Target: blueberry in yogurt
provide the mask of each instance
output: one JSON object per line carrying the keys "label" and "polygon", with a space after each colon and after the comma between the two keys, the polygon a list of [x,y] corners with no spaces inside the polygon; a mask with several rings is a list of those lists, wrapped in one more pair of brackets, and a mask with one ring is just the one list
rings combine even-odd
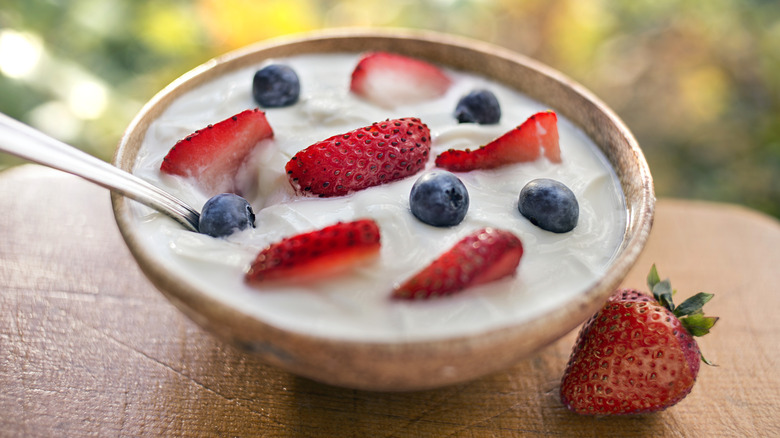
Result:
{"label": "blueberry in yogurt", "polygon": [[253,96],[257,103],[263,107],[269,108],[273,108],[289,106],[297,102],[300,92],[300,82],[297,73],[291,67],[280,64],[271,64],[257,71],[254,76],[252,90]]}
{"label": "blueberry in yogurt", "polygon": [[501,117],[501,109],[498,101],[496,97],[491,91],[484,89],[475,90],[464,96],[459,100],[454,113],[455,118],[461,123],[494,124],[498,123]]}
{"label": "blueberry in yogurt", "polygon": [[237,195],[230,193],[223,193],[210,198],[205,204],[202,209],[199,222],[199,229],[200,233],[209,235],[213,237],[226,237],[237,231],[243,230],[254,226],[255,220],[255,215],[251,206],[245,199]]}
{"label": "blueberry in yogurt", "polygon": [[469,194],[463,182],[455,175],[447,171],[437,170],[426,173],[414,183],[410,193],[410,208],[415,217],[427,224],[439,227],[447,227],[457,225],[464,219],[469,207]]}
{"label": "blueberry in yogurt", "polygon": [[578,223],[579,213],[579,204],[573,192],[564,184],[556,180],[545,178],[539,178],[531,181],[524,186],[519,195],[518,208],[519,212],[537,226],[545,230],[557,233],[565,233],[574,229]]}

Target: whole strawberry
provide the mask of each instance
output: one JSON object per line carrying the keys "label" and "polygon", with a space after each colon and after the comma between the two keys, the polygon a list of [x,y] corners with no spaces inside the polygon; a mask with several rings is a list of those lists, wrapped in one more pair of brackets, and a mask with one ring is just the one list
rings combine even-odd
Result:
{"label": "whole strawberry", "polygon": [[675,308],[671,298],[674,292],[668,280],[660,281],[654,265],[648,277],[648,284],[654,296],[632,289],[618,290],[608,300],[601,310],[587,321],[580,332],[562,379],[560,391],[561,399],[565,406],[576,413],[598,415],[632,414],[659,411],[675,404],[689,394],[697,377],[701,360],[708,364],[700,352],[694,336],[701,336],[709,332],[718,318],[703,316],[702,306],[712,298],[712,294],[698,293]]}
{"label": "whole strawberry", "polygon": [[325,197],[340,196],[359,190],[397,180],[414,174],[423,169],[427,162],[430,149],[431,139],[429,128],[417,118],[402,118],[380,122],[320,141],[297,153],[285,166],[290,181],[297,192]]}

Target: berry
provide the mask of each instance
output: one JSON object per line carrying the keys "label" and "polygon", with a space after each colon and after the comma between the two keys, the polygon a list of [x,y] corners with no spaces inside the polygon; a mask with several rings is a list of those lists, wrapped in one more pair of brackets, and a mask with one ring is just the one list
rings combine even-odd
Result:
{"label": "berry", "polygon": [[279,64],[271,64],[257,71],[254,76],[252,90],[254,98],[258,104],[264,107],[271,108],[290,106],[298,101],[300,92],[300,84],[299,79],[295,71],[288,66]]}
{"label": "berry", "polygon": [[251,206],[245,199],[237,195],[230,193],[223,193],[210,198],[204,205],[200,216],[199,225],[199,229],[200,233],[209,235],[213,237],[224,237],[229,235],[236,231],[244,230],[250,227],[254,227],[255,219],[255,215]]}
{"label": "berry", "polygon": [[442,96],[449,88],[451,81],[438,67],[421,60],[387,52],[374,52],[366,55],[360,59],[352,73],[350,88],[352,92],[369,100],[378,105],[388,107],[419,102]]}
{"label": "berry", "polygon": [[415,174],[423,169],[428,159],[431,140],[429,128],[417,118],[404,118],[380,122],[320,141],[297,153],[285,166],[290,182],[298,193],[309,193],[323,197],[340,196],[359,190],[397,180]]}
{"label": "berry", "polygon": [[469,208],[469,194],[461,180],[451,173],[446,171],[432,171],[420,177],[413,186],[410,193],[410,208],[415,217],[427,224],[440,227],[444,227],[458,225],[464,218]]}
{"label": "berry", "polygon": [[677,403],[690,393],[699,371],[699,361],[704,359],[694,338],[708,333],[718,318],[703,316],[702,306],[712,298],[711,294],[699,293],[675,308],[671,300],[672,290],[668,280],[660,281],[654,265],[647,280],[654,296],[632,289],[617,290],[608,300],[602,308],[585,323],[579,334],[563,376],[560,389],[561,400],[568,409],[580,414],[603,415],[630,414],[660,411]]}
{"label": "berry", "polygon": [[160,168],[163,173],[181,176],[193,179],[197,185],[209,195],[237,191],[236,182],[236,174],[258,143],[262,140],[273,136],[273,131],[262,111],[254,109],[244,111],[220,122],[197,131],[176,143],[164,158]]}
{"label": "berry", "polygon": [[573,192],[564,184],[555,180],[544,178],[540,178],[531,181],[524,186],[519,195],[518,208],[519,212],[537,226],[545,230],[557,233],[565,233],[574,229],[578,223],[579,213],[579,207],[577,199]]}
{"label": "berry", "polygon": [[519,162],[535,161],[543,155],[552,162],[557,163],[561,162],[557,125],[557,115],[553,112],[547,111],[535,114],[530,117],[522,124],[487,144],[475,150],[458,150],[450,149],[437,156],[435,162],[435,166],[456,172],[461,172],[479,169],[488,169]]}
{"label": "berry", "polygon": [[333,275],[378,255],[380,247],[380,232],[376,223],[368,218],[351,222],[335,224],[321,229],[292,236],[271,245],[259,253],[246,274],[245,279],[249,284],[257,285],[274,279],[315,280],[328,275]]}
{"label": "berry", "polygon": [[495,95],[490,90],[475,90],[460,99],[456,106],[454,117],[461,123],[496,124],[500,121],[501,113],[501,107]]}
{"label": "berry", "polygon": [[393,297],[403,299],[424,299],[452,294],[467,288],[497,280],[515,273],[523,252],[522,242],[512,232],[491,228],[486,228],[468,235],[422,270],[393,291]]}

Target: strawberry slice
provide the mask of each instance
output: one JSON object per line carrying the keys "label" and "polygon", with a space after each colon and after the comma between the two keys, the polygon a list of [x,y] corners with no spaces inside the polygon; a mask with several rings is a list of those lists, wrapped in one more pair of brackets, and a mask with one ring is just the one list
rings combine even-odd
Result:
{"label": "strawberry slice", "polygon": [[468,235],[413,277],[394,289],[392,297],[404,299],[424,299],[451,294],[473,286],[490,282],[515,273],[523,252],[523,247],[520,239],[508,231],[488,227]]}
{"label": "strawberry slice", "polygon": [[447,91],[451,83],[450,78],[437,67],[431,64],[421,60],[387,52],[374,52],[366,55],[359,61],[352,73],[350,90],[378,105],[392,108],[401,104],[407,104],[419,102],[441,96]]}
{"label": "strawberry slice", "polygon": [[258,254],[245,276],[245,280],[251,285],[258,285],[266,281],[289,278],[293,278],[297,281],[317,279],[324,276],[336,274],[378,255],[380,248],[380,233],[377,225],[372,219],[361,219],[355,221],[335,224],[318,230],[289,237],[271,245]]}
{"label": "strawberry slice", "polygon": [[289,180],[298,193],[309,193],[323,197],[340,196],[359,190],[397,180],[414,174],[423,169],[428,159],[431,140],[429,128],[417,118],[403,118],[380,122],[320,141],[297,153],[285,166]]}
{"label": "strawberry slice", "polygon": [[474,151],[468,150],[448,150],[437,156],[435,162],[436,166],[452,171],[463,172],[478,169],[488,169],[519,162],[535,161],[543,155],[552,162],[560,164],[561,160],[557,122],[557,115],[551,111],[535,113],[520,125],[487,144]]}
{"label": "strawberry slice", "polygon": [[219,193],[236,191],[235,176],[241,166],[260,141],[273,136],[273,131],[263,112],[258,109],[246,110],[220,122],[196,131],[175,144],[164,158],[160,168],[163,173],[181,176],[194,179],[199,187],[211,196]]}

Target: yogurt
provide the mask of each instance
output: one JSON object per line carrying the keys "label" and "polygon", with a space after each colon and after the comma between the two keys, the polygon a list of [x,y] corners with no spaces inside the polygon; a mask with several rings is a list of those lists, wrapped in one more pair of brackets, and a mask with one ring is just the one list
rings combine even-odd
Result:
{"label": "yogurt", "polygon": [[[562,164],[554,164],[544,160],[458,174],[470,193],[470,208],[463,222],[452,228],[436,228],[418,221],[409,210],[409,189],[421,174],[333,199],[295,195],[283,167],[296,152],[322,139],[389,118],[418,117],[431,128],[432,148],[426,171],[433,168],[434,156],[448,149],[476,149],[525,121],[530,115],[549,108],[512,89],[480,76],[444,69],[454,82],[444,96],[425,102],[386,108],[362,99],[349,91],[350,76],[360,54],[298,55],[268,62],[288,64],[298,73],[301,83],[301,99],[291,107],[265,110],[275,138],[261,142],[241,178],[250,191],[246,194],[256,213],[256,227],[219,239],[186,231],[165,216],[137,203],[131,203],[143,243],[153,248],[163,266],[216,299],[279,328],[322,337],[356,341],[391,342],[432,340],[493,330],[537,317],[591,287],[607,271],[621,244],[627,225],[627,211],[617,177],[592,140],[565,118],[558,116]],[[244,274],[257,254],[270,243],[295,234],[358,218],[372,218],[380,225],[382,249],[377,259],[346,274],[312,282],[278,281],[257,289],[244,283]],[[133,173],[199,208],[209,199],[185,179],[159,173],[161,160],[176,141],[196,130],[256,105],[251,94],[252,75],[266,63],[231,72],[179,96],[148,128]],[[512,231],[522,240],[525,252],[515,276],[465,290],[452,296],[422,301],[393,300],[390,296],[393,286],[409,278],[466,235],[487,225]],[[576,194],[581,212],[577,228],[566,234],[549,233],[531,224],[517,210],[518,193],[528,181],[541,177],[553,178],[566,184]],[[496,94],[503,111],[498,125],[459,124],[452,114],[459,98],[476,88],[488,88]]]}

